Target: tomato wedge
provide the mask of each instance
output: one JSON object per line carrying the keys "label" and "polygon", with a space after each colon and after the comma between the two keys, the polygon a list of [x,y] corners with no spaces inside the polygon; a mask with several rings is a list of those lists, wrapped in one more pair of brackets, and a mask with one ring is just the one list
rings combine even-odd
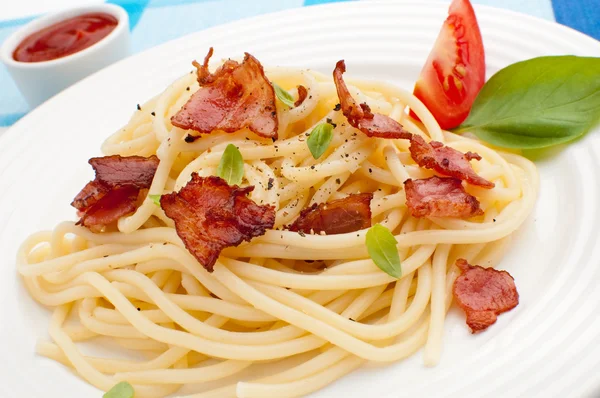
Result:
{"label": "tomato wedge", "polygon": [[[474,101],[485,81],[485,60],[484,49],[481,35],[474,11],[469,0],[453,0],[449,8],[449,14],[443,25],[432,50],[423,68],[414,88],[414,94],[426,105],[443,129],[450,129],[456,127],[466,119]],[[411,116],[416,117],[412,111]]]}

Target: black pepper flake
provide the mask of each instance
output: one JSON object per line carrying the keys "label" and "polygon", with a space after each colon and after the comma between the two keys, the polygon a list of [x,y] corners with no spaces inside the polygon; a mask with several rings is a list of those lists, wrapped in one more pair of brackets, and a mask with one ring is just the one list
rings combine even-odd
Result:
{"label": "black pepper flake", "polygon": [[496,219],[494,217],[493,222],[496,222]]}
{"label": "black pepper flake", "polygon": [[337,177],[335,181],[338,185],[341,184],[341,180],[338,178]]}
{"label": "black pepper flake", "polygon": [[332,119],[331,118],[327,118],[326,121],[329,124],[333,126],[333,128],[336,128],[337,126],[337,124],[333,123]]}
{"label": "black pepper flake", "polygon": [[186,87],[186,91],[190,91],[190,87],[188,87],[190,86]]}
{"label": "black pepper flake", "polygon": [[350,321],[355,322],[356,322],[356,320],[352,318],[349,318]]}
{"label": "black pepper flake", "polygon": [[274,110],[272,113],[271,111],[271,116],[275,117],[276,116],[276,112]]}
{"label": "black pepper flake", "polygon": [[154,111],[152,112],[151,113],[152,116],[156,116],[155,112]]}
{"label": "black pepper flake", "polygon": [[369,169],[369,173],[372,173],[372,169],[370,167]]}
{"label": "black pepper flake", "polygon": [[346,158],[349,157],[349,154],[346,153],[345,156]]}
{"label": "black pepper flake", "polygon": [[190,134],[189,134],[184,138],[185,142],[189,143],[193,143],[195,141],[199,138],[201,137],[197,136],[194,136]]}
{"label": "black pepper flake", "polygon": [[107,255],[102,256],[105,258],[106,258],[109,256]]}
{"label": "black pepper flake", "polygon": [[275,142],[276,140],[276,138],[274,137],[270,137],[272,138],[272,142]]}
{"label": "black pepper flake", "polygon": [[311,167],[310,168],[314,170],[315,169],[315,165],[311,165]]}
{"label": "black pepper flake", "polygon": [[302,231],[298,231],[298,233],[301,237],[305,237],[307,235]]}
{"label": "black pepper flake", "polygon": [[141,107],[138,103],[137,105],[137,110],[140,111],[141,111]]}
{"label": "black pepper flake", "polygon": [[341,104],[339,103],[337,103],[334,108],[333,110],[336,111],[340,111],[341,109]]}
{"label": "black pepper flake", "polygon": [[168,243],[169,242],[164,242],[163,245],[167,245]]}
{"label": "black pepper flake", "polygon": [[268,179],[267,190],[271,190],[273,187],[274,179],[272,178],[270,178]]}
{"label": "black pepper flake", "polygon": [[138,306],[137,311],[141,311],[141,307],[140,309]]}

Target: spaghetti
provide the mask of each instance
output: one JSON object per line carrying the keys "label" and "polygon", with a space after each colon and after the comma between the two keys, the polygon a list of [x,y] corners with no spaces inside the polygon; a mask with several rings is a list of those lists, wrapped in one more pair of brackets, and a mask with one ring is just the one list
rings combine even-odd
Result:
{"label": "spaghetti", "polygon": [[[466,185],[467,192],[478,198],[483,215],[466,220],[442,217],[414,218],[407,209],[404,180],[430,178],[435,172],[418,166],[410,156],[408,140],[369,137],[350,125],[339,109],[335,86],[330,78],[315,72],[279,68],[266,71],[267,77],[295,95],[298,84],[306,88],[305,99],[293,109],[277,103],[278,140],[260,137],[246,128],[230,133],[216,131],[195,140],[186,139],[189,132],[170,124],[173,117],[199,88],[192,73],[181,78],[134,113],[129,123],[106,140],[101,149],[107,155],[158,157],[160,162],[148,191],[152,196],[181,190],[195,173],[202,177],[214,175],[227,144],[237,145],[244,160],[244,185],[254,185],[249,199],[276,208],[274,227],[253,241],[225,249],[209,274],[186,249],[171,219],[148,197],[133,214],[119,218],[117,231],[95,233],[72,222],[62,222],[54,230],[35,233],[24,242],[18,254],[18,269],[31,296],[54,311],[50,324],[52,342],[40,341],[37,352],[73,368],[81,377],[103,391],[124,380],[133,384],[137,397],[162,397],[179,391],[181,397],[290,397],[308,394],[325,386],[369,361],[388,362],[404,359],[424,346],[424,363],[434,366],[440,358],[444,318],[452,300],[452,284],[460,272],[454,265],[458,257],[488,267],[498,264],[514,231],[518,229],[534,207],[538,176],[534,165],[521,156],[492,149],[478,141],[441,130],[429,111],[412,94],[386,83],[348,79],[350,93],[360,103],[368,103],[371,110],[398,120],[409,133],[438,141],[461,152],[474,151],[483,158],[473,165],[478,175],[496,184],[492,189]],[[403,275],[399,280],[381,271],[370,259],[365,246],[366,229],[338,235],[302,234],[285,229],[306,207],[363,192],[372,192],[372,221],[388,228],[396,237]],[[75,343],[103,336],[127,351],[143,355],[146,361],[84,356]],[[311,156],[306,140],[314,126],[327,121],[335,125],[333,138],[327,152],[317,160]],[[268,366],[272,369],[267,377],[252,377],[252,369]],[[422,124],[408,117],[407,106],[417,114]]]}

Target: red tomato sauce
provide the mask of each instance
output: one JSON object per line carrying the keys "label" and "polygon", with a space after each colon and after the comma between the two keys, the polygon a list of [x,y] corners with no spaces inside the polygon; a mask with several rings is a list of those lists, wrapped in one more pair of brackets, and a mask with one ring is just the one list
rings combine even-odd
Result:
{"label": "red tomato sauce", "polygon": [[88,13],[56,23],[30,35],[22,41],[13,53],[13,57],[16,61],[25,62],[39,62],[53,60],[71,55],[87,48],[101,40],[114,30],[118,23],[117,19],[108,13]]}

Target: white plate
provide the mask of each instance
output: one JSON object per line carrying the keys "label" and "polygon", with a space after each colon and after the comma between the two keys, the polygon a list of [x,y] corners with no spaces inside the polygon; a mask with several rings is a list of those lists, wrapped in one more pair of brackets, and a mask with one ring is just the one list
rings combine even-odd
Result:
{"label": "white plate", "polygon": [[[126,122],[137,105],[162,90],[179,75],[191,69],[190,60],[203,57],[209,46],[216,46],[216,57],[238,56],[248,50],[266,65],[298,65],[330,73],[336,60],[346,59],[350,74],[390,81],[410,89],[435,39],[447,11],[447,3],[401,2],[359,2],[298,9],[219,26],[166,44],[118,63],[70,88],[23,119],[0,138],[0,254],[2,261],[0,284],[0,397],[101,397],[101,393],[78,378],[60,364],[34,355],[35,339],[47,336],[49,312],[30,299],[15,271],[15,252],[20,242],[32,231],[51,228],[59,221],[76,217],[69,202],[92,174],[86,159],[98,154],[101,141]],[[348,376],[318,393],[318,397],[344,396],[501,397],[572,397],[600,395],[600,316],[600,246],[598,242],[599,165],[600,138],[597,131],[562,150],[537,161],[541,175],[541,193],[534,213],[524,226],[500,266],[515,276],[522,303],[486,332],[475,336],[469,333],[462,314],[454,309],[447,320],[442,361],[436,368],[424,368],[420,353],[401,363],[363,369]],[[510,63],[536,56],[554,54],[600,55],[600,43],[565,27],[523,15],[486,7],[475,7],[485,43],[488,76]]]}

